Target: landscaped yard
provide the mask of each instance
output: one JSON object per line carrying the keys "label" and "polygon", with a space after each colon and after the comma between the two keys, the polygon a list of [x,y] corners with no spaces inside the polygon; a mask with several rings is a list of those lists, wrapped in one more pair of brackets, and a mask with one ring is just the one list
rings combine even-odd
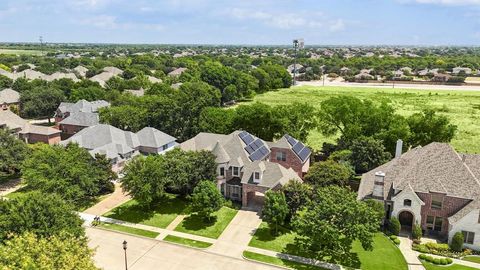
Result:
{"label": "landscaped yard", "polygon": [[475,270],[479,268],[473,268],[461,265],[455,264],[449,266],[437,265],[432,264],[427,262],[423,262],[423,264],[426,269],[427,270]]}
{"label": "landscaped yard", "polygon": [[187,246],[199,248],[206,248],[212,245],[213,244],[201,241],[193,240],[185,238],[179,237],[172,235],[168,235],[162,240],[169,242],[175,243]]}
{"label": "landscaped yard", "polygon": [[135,228],[130,227],[117,224],[107,223],[99,223],[98,227],[127,233],[146,237],[151,238],[156,238],[159,234],[159,233],[151,231]]}
{"label": "landscaped yard", "polygon": [[[442,115],[448,116],[454,124],[458,126],[458,132],[456,136],[452,141],[452,145],[460,152],[476,153],[480,153],[480,144],[476,143],[480,140],[480,91],[455,91],[433,90],[414,90],[348,87],[323,87],[304,86],[267,92],[256,96],[253,100],[272,105],[288,104],[296,101],[303,102],[319,107],[320,102],[328,98],[340,95],[350,95],[363,99],[367,98],[376,101],[388,100],[400,115],[408,116],[414,113],[419,112],[423,109],[428,108],[438,109]],[[335,138],[326,138],[316,130],[311,132],[307,142],[311,146],[317,149],[321,148],[323,142],[328,141],[332,142]]]}
{"label": "landscaped yard", "polygon": [[[374,239],[374,251],[364,251],[359,242],[355,242],[353,246],[352,253],[356,254],[361,264],[357,265],[345,262],[346,266],[364,269],[367,270],[407,270],[407,265],[405,260],[399,250],[387,237],[380,233],[378,233]],[[280,235],[276,237],[273,237],[266,223],[262,223],[249,244],[250,246],[295,255],[308,257],[308,254],[302,253],[300,248],[295,244],[295,234],[287,229],[282,229]]]}
{"label": "landscaped yard", "polygon": [[248,251],[243,251],[243,255],[245,258],[257,261],[263,262],[293,269],[302,270],[316,270],[325,269],[323,268],[311,265],[304,264],[287,260],[256,253]]}
{"label": "landscaped yard", "polygon": [[135,200],[131,200],[103,215],[103,216],[133,223],[137,223],[162,228],[166,228],[179,214],[185,214],[187,206],[187,202],[182,198],[169,194],[165,199],[159,202],[153,207],[149,209],[142,208]]}
{"label": "landscaped yard", "polygon": [[479,263],[480,265],[480,256],[467,256],[463,258],[463,260],[472,262],[477,263]]}
{"label": "landscaped yard", "polygon": [[175,231],[183,232],[197,235],[217,239],[220,235],[237,213],[237,210],[224,206],[218,211],[213,214],[213,217],[211,222],[206,221],[196,215],[192,215],[185,218],[175,229]]}

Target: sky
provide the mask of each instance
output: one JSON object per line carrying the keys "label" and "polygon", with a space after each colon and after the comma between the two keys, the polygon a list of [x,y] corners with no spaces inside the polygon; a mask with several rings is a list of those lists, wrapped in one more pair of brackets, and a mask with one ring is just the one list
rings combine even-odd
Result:
{"label": "sky", "polygon": [[0,0],[0,42],[37,42],[40,34],[46,42],[91,43],[204,44],[289,45],[294,38],[304,38],[307,45],[480,45],[480,0],[280,0],[21,0]]}

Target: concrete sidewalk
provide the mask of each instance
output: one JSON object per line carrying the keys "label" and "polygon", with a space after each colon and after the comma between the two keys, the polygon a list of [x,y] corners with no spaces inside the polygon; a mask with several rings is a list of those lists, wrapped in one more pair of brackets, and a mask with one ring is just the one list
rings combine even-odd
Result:
{"label": "concrete sidewalk", "polygon": [[115,189],[113,193],[109,196],[100,202],[84,211],[85,213],[93,215],[101,215],[106,213],[118,206],[122,204],[131,199],[131,197],[123,192],[123,191],[119,182],[115,183]]}
{"label": "concrete sidewalk", "polygon": [[400,236],[397,238],[401,241],[400,242],[399,248],[407,263],[409,270],[425,270],[424,266],[422,264],[418,258],[418,254],[413,250],[412,249],[412,240],[407,237]]}

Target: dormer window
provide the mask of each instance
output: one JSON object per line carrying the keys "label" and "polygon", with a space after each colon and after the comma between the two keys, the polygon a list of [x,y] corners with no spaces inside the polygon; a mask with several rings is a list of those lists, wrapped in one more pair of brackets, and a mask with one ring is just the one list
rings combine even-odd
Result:
{"label": "dormer window", "polygon": [[404,202],[404,206],[411,206],[412,202],[411,200],[407,199],[405,199]]}
{"label": "dormer window", "polygon": [[258,172],[254,172],[254,180],[255,180],[259,181],[260,179],[260,173]]}
{"label": "dormer window", "polygon": [[239,167],[233,167],[232,165],[232,175],[235,176],[239,176]]}

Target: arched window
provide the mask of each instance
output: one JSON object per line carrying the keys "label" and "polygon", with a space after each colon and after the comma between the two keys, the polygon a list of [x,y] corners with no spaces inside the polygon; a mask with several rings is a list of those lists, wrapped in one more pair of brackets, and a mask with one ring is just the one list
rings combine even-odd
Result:
{"label": "arched window", "polygon": [[411,206],[412,201],[408,199],[405,199],[404,202],[404,206]]}

